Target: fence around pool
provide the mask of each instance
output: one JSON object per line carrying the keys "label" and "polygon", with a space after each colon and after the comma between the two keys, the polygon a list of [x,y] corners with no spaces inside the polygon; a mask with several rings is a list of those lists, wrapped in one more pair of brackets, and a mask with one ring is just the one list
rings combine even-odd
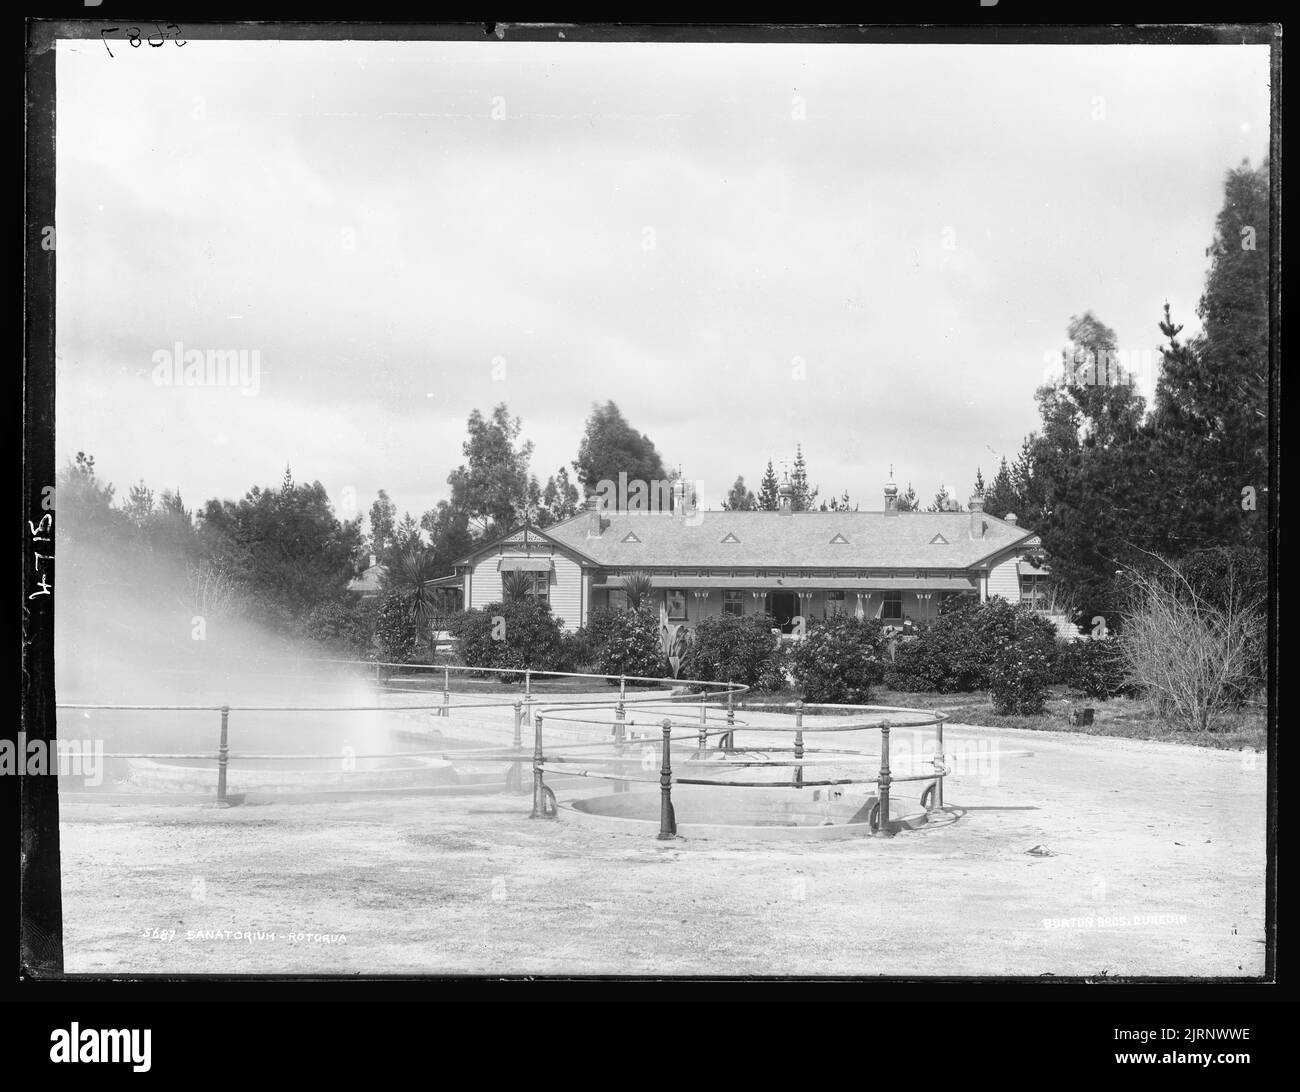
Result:
{"label": "fence around pool", "polygon": [[[245,713],[416,713],[444,719],[468,711],[508,712],[513,729],[510,744],[426,746],[411,750],[350,753],[347,761],[401,760],[506,766],[500,787],[523,795],[525,765],[531,769],[532,819],[555,819],[560,813],[551,783],[587,778],[609,782],[609,796],[574,802],[575,813],[644,822],[648,793],[657,788],[658,839],[674,839],[678,831],[674,791],[688,821],[714,826],[795,825],[810,813],[808,800],[820,802],[824,825],[831,825],[830,803],[853,791],[864,796],[850,822],[865,824],[872,835],[889,836],[944,810],[944,712],[891,707],[793,703],[737,703],[750,688],[738,683],[570,672],[298,659],[294,671],[306,664],[365,670],[375,689],[375,704],[341,705],[198,704],[188,705],[57,703],[58,710],[180,711],[220,715],[216,751],[173,752],[111,751],[99,757],[152,762],[216,761],[215,807],[231,806],[228,772],[232,763],[284,763],[339,760],[339,753],[231,751],[231,734]],[[900,728],[935,731],[935,751],[918,772],[891,770],[890,733]],[[588,680],[619,689],[616,696],[574,699],[535,693],[534,680]],[[441,673],[442,690],[435,702],[382,703],[383,695],[436,693],[391,676],[398,671]],[[453,694],[452,677],[518,679],[523,693],[477,700],[483,694],[468,690]],[[878,734],[878,751],[846,746],[812,746],[804,739],[864,732]],[[905,783],[920,783],[919,811],[907,815],[891,809]],[[629,687],[669,687],[670,691],[629,693]],[[763,722],[738,718],[738,713],[756,712]],[[525,749],[524,731],[532,732],[532,753]]]}

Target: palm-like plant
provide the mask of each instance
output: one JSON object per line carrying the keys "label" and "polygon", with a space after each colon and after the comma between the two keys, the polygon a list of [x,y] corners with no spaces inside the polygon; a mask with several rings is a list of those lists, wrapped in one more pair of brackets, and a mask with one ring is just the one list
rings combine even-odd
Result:
{"label": "palm-like plant", "polygon": [[395,571],[389,574],[388,581],[389,590],[396,592],[406,605],[411,617],[422,626],[433,618],[437,612],[435,590],[427,585],[435,576],[432,553],[418,546],[411,546],[398,557]]}
{"label": "palm-like plant", "polygon": [[531,593],[533,589],[531,574],[521,570],[512,570],[505,573],[502,577],[503,596],[506,602],[514,602],[522,599]]}
{"label": "palm-like plant", "polygon": [[630,574],[624,579],[624,589],[628,606],[633,610],[638,610],[644,602],[648,600],[652,590],[652,581],[650,575],[645,572],[638,571]]}

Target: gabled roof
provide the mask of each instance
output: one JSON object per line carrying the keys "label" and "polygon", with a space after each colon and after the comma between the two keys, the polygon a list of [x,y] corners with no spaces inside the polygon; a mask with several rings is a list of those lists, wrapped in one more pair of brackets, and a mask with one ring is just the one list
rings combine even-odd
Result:
{"label": "gabled roof", "polygon": [[[521,536],[526,529],[530,539],[536,539],[538,545],[545,543],[555,547],[590,565],[601,565],[600,561],[587,553],[580,547],[529,524],[521,524],[514,526],[511,530],[495,539],[478,545],[468,554],[454,562],[455,566],[470,564],[476,557],[493,551]],[[557,527],[550,527],[548,531],[553,532]]]}
{"label": "gabled roof", "polygon": [[[666,512],[603,512],[601,536],[589,536],[590,512],[547,528],[547,536],[605,567],[824,568],[896,568],[965,569],[1035,536],[1031,530],[984,514],[985,534],[979,540],[970,536],[970,513],[939,512],[935,513],[833,512],[701,511],[684,518]],[[639,542],[623,541],[632,529]],[[848,543],[834,542],[838,534]]]}
{"label": "gabled roof", "polygon": [[383,564],[375,564],[370,566],[347,584],[348,591],[364,594],[376,594],[382,589],[382,579],[387,570]]}

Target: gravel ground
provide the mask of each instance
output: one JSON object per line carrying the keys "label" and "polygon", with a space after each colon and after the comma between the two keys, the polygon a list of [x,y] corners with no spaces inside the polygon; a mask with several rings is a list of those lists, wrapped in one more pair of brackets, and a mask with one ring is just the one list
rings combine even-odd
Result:
{"label": "gravel ground", "polygon": [[[529,798],[513,795],[373,796],[337,801],[288,801],[227,809],[67,794],[61,805],[66,968],[71,973],[426,973],[527,974],[1257,976],[1264,971],[1265,756],[1133,740],[947,725],[944,749],[957,755],[946,789],[947,819],[894,837],[821,843],[737,843],[692,839],[657,842],[653,829],[624,835],[584,826],[562,812],[556,821],[529,821]],[[509,724],[467,711],[433,726],[466,738],[508,740]],[[895,773],[920,746],[912,732],[895,732]],[[604,792],[600,782],[574,782],[556,792],[561,800]],[[772,746],[779,738],[747,728],[741,743]]]}

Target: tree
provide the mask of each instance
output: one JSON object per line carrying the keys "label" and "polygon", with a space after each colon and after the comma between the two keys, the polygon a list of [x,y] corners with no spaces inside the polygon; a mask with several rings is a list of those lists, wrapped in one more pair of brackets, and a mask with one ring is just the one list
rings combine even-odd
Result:
{"label": "tree", "polygon": [[72,541],[101,542],[123,533],[125,520],[120,510],[113,505],[115,490],[113,484],[101,482],[96,476],[94,456],[78,451],[74,460],[61,471],[56,481],[56,514],[59,521],[60,537],[65,537]]}
{"label": "tree", "polygon": [[372,504],[369,515],[370,533],[370,551],[378,560],[386,557],[394,541],[396,513],[396,506],[390,499],[385,490],[380,489],[377,498]]}
{"label": "tree", "polygon": [[588,493],[595,492],[602,481],[618,483],[620,473],[625,473],[628,481],[650,482],[668,480],[663,461],[650,438],[631,427],[613,401],[607,401],[604,406],[593,404],[573,467],[583,488]]}
{"label": "tree", "polygon": [[983,477],[981,468],[977,466],[977,471],[972,491],[973,495],[981,499],[985,497],[987,490],[986,484]]}
{"label": "tree", "polygon": [[1012,512],[1022,519],[1024,514],[1019,493],[1014,484],[1011,469],[1004,455],[992,482],[984,492],[984,511],[995,518],[1001,519]]}
{"label": "tree", "polygon": [[[1151,459],[1144,476],[1165,486],[1153,494],[1147,547],[1176,559],[1189,551],[1240,542],[1265,553],[1268,420],[1268,361],[1269,163],[1253,168],[1245,162],[1226,176],[1224,198],[1209,250],[1211,265],[1197,312],[1203,327],[1201,335],[1181,343],[1167,304],[1160,328],[1166,339],[1150,423]],[[1243,488],[1255,490],[1255,510],[1243,505]]]}
{"label": "tree", "polygon": [[945,485],[941,485],[933,502],[925,511],[930,512],[943,512],[948,511],[961,512],[963,508],[959,501],[951,497]]}
{"label": "tree", "polygon": [[1019,476],[1027,524],[1037,529],[1050,562],[1054,591],[1076,603],[1086,616],[1112,615],[1118,606],[1114,576],[1121,563],[1125,539],[1143,516],[1145,486],[1132,471],[1140,452],[1144,402],[1116,357],[1117,335],[1090,311],[1071,318],[1065,331],[1072,344],[1062,352],[1062,378],[1036,391],[1042,427],[1027,438],[1014,474]]}
{"label": "tree", "polygon": [[566,467],[561,466],[555,474],[549,477],[545,489],[541,491],[536,509],[537,515],[537,526],[544,528],[575,516],[578,511],[580,496],[578,489],[571,481]]}
{"label": "tree", "polygon": [[129,488],[127,501],[123,507],[123,512],[131,522],[141,529],[146,527],[154,511],[154,493],[142,480]]}
{"label": "tree", "polygon": [[296,485],[288,469],[280,489],[253,487],[240,502],[208,500],[200,517],[199,536],[205,556],[228,562],[246,585],[266,619],[276,624],[305,616],[313,606],[343,594],[353,574],[353,556],[361,542],[360,519],[341,523],[335,516],[322,484]]}
{"label": "tree", "polygon": [[448,574],[455,562],[469,553],[474,545],[474,537],[469,525],[470,519],[466,511],[445,500],[439,502],[436,508],[426,511],[421,518],[420,525],[429,536],[431,564],[436,574]]}
{"label": "tree", "polygon": [[394,531],[392,545],[388,561],[393,561],[410,552],[422,550],[424,545],[419,524],[410,513],[406,512]]}
{"label": "tree", "polygon": [[818,491],[817,487],[810,486],[805,462],[800,445],[796,444],[796,454],[790,480],[793,492],[792,501],[792,511],[809,511],[813,510]]}
{"label": "tree", "polygon": [[427,585],[436,575],[431,552],[417,540],[408,544],[394,559],[394,564],[388,568],[382,580],[383,590],[402,602],[422,632],[437,613],[437,603],[434,589]]}
{"label": "tree", "polygon": [[722,505],[724,510],[737,511],[751,511],[757,508],[758,502],[753,492],[746,488],[743,476],[738,476]]}
{"label": "tree", "polygon": [[473,410],[467,422],[468,437],[461,446],[466,462],[451,472],[447,479],[452,491],[452,506],[465,511],[471,520],[478,521],[485,535],[501,534],[521,518],[528,495],[528,467],[533,448],[531,441],[515,445],[523,429],[520,417],[510,418],[506,404],[501,403],[494,407],[491,418],[484,418],[478,409]]}
{"label": "tree", "polygon": [[919,510],[919,501],[915,490],[910,480],[906,489],[897,499],[897,510],[900,512],[915,512]]}
{"label": "tree", "polygon": [[762,479],[759,493],[756,499],[758,509],[766,511],[776,511],[779,506],[779,484],[771,460],[769,460]]}

